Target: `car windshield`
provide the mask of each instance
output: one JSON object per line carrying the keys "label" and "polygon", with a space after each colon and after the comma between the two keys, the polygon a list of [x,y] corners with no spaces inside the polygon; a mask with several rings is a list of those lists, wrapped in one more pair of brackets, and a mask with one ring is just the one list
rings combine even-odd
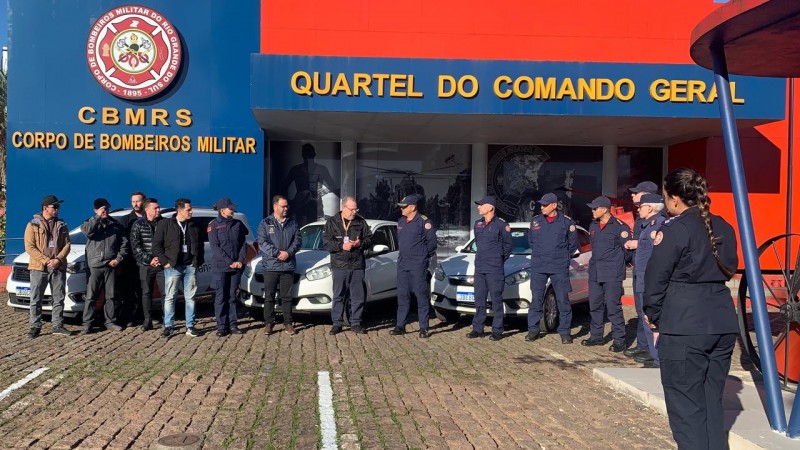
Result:
{"label": "car windshield", "polygon": [[323,225],[312,225],[303,227],[300,231],[302,240],[301,249],[306,250],[320,250],[324,249],[323,240]]}
{"label": "car windshield", "polygon": [[[513,245],[512,254],[517,255],[527,255],[531,254],[528,239],[528,229],[513,228],[511,231]],[[461,251],[464,253],[476,253],[477,249],[476,241],[474,239]]]}

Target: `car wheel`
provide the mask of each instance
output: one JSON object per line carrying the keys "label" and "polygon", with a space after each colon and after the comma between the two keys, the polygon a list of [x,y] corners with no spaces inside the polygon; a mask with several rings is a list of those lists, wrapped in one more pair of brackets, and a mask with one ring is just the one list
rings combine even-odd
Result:
{"label": "car wheel", "polygon": [[434,308],[434,313],[437,319],[443,322],[448,323],[453,323],[459,321],[460,314],[456,311],[449,310],[438,308]]}
{"label": "car wheel", "polygon": [[552,332],[557,329],[559,320],[559,313],[555,294],[553,288],[549,287],[546,292],[543,301],[543,314],[542,319],[540,322],[540,332]]}

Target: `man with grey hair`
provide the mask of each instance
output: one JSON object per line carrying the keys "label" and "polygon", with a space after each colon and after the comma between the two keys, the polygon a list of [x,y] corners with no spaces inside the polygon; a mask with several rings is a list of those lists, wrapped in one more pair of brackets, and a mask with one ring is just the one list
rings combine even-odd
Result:
{"label": "man with grey hair", "polygon": [[345,305],[345,293],[349,291],[350,303],[350,315],[349,319],[352,331],[359,334],[366,334],[366,330],[361,324],[362,315],[365,298],[364,278],[365,272],[365,253],[372,245],[372,233],[368,224],[365,219],[358,215],[357,200],[351,196],[345,196],[341,202],[341,213],[330,217],[325,224],[323,234],[324,247],[330,254],[330,261],[333,279],[333,301],[331,313],[333,326],[329,334],[336,335],[342,331],[343,317]]}
{"label": "man with grey hair", "polygon": [[[659,367],[657,350],[654,344],[654,338],[652,330],[644,323],[643,298],[645,287],[644,279],[646,267],[652,253],[654,240],[658,231],[666,218],[662,213],[665,207],[662,197],[656,194],[646,193],[639,197],[638,214],[640,220],[638,240],[626,242],[625,249],[635,248],[633,279],[635,305],[638,317],[637,322],[636,347],[627,349],[622,353],[649,367]],[[630,245],[636,241],[636,246]]]}

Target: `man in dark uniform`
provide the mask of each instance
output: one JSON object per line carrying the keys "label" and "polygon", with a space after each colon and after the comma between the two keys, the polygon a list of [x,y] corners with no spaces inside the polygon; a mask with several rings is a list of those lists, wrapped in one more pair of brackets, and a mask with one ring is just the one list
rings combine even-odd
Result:
{"label": "man in dark uniform", "polygon": [[428,338],[429,312],[429,281],[428,276],[431,260],[435,261],[437,244],[436,232],[431,221],[424,215],[419,214],[417,210],[418,198],[415,194],[404,197],[397,205],[401,208],[402,217],[398,221],[397,229],[399,244],[399,253],[397,273],[397,291],[398,305],[396,327],[389,333],[393,335],[401,335],[405,333],[405,326],[411,303],[411,294],[413,293],[417,301],[420,338]]}
{"label": "man in dark uniform", "polygon": [[483,337],[484,324],[486,317],[486,308],[487,294],[491,295],[493,318],[490,340],[497,341],[502,339],[504,315],[503,297],[504,281],[504,263],[510,256],[513,248],[513,244],[508,223],[495,215],[496,201],[495,196],[489,196],[475,202],[479,213],[482,217],[474,223],[474,232],[477,249],[475,257],[475,275],[474,279],[475,293],[475,314],[472,325],[472,331],[467,334],[467,338]]}
{"label": "man in dark uniform", "polygon": [[[659,187],[656,183],[649,181],[644,181],[639,183],[635,186],[629,189],[634,205],[638,205],[641,201],[641,197],[646,194],[657,194],[661,191]],[[629,249],[636,250],[637,241],[644,220],[635,214],[636,215],[633,231],[633,239],[629,243]]]}
{"label": "man in dark uniform", "polygon": [[644,363],[646,367],[658,367],[657,350],[654,345],[653,331],[643,321],[642,299],[645,287],[644,279],[645,271],[653,249],[653,242],[660,227],[666,219],[663,214],[664,206],[662,196],[655,194],[645,193],[639,197],[638,213],[639,235],[637,241],[630,241],[625,243],[625,249],[636,248],[634,259],[633,281],[635,304],[638,318],[637,323],[636,347],[627,349],[622,353],[626,356],[632,357],[638,362]]}
{"label": "man in dark uniform", "polygon": [[541,214],[534,217],[531,222],[528,238],[531,250],[531,269],[530,282],[532,294],[531,304],[528,313],[528,332],[525,341],[534,341],[543,336],[540,332],[540,322],[543,314],[542,307],[544,292],[549,278],[556,297],[559,313],[559,323],[558,330],[563,344],[569,344],[573,342],[570,332],[572,317],[572,311],[568,295],[571,290],[569,275],[569,263],[577,248],[576,224],[570,217],[558,213],[557,196],[552,193],[547,193],[537,202],[541,204]]}
{"label": "man in dark uniform", "polygon": [[366,329],[361,325],[363,308],[365,297],[364,279],[365,273],[365,251],[372,247],[372,232],[365,219],[357,215],[358,210],[356,198],[348,195],[342,199],[340,213],[333,216],[326,221],[323,233],[324,248],[330,253],[331,266],[333,281],[333,301],[331,313],[333,326],[328,334],[335,335],[342,331],[343,317],[345,302],[345,295],[349,290],[350,304],[350,322],[352,331],[358,334],[367,334]]}
{"label": "man in dark uniform", "polygon": [[612,327],[613,344],[608,349],[613,352],[622,352],[625,348],[625,323],[621,306],[621,297],[623,292],[622,283],[626,276],[624,243],[631,239],[631,230],[625,223],[610,214],[611,203],[609,197],[601,196],[596,198],[588,205],[592,210],[594,220],[590,226],[589,230],[592,247],[592,256],[589,263],[589,298],[591,319],[590,324],[590,338],[580,342],[583,346],[603,345],[604,318],[603,313],[605,308]]}
{"label": "man in dark uniform", "polygon": [[207,229],[210,247],[213,254],[211,271],[215,295],[216,336],[222,337],[231,333],[244,335],[244,331],[238,328],[238,320],[236,308],[236,291],[239,285],[246,254],[246,237],[248,233],[246,226],[239,220],[234,217],[236,205],[229,198],[223,197],[214,205],[220,215],[210,222]]}

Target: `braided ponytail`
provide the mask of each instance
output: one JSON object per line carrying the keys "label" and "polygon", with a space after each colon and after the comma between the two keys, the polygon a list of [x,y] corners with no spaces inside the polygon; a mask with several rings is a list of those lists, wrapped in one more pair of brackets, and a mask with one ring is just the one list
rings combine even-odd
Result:
{"label": "braided ponytail", "polygon": [[686,168],[681,168],[672,171],[664,178],[664,189],[670,195],[678,196],[689,207],[697,207],[701,218],[706,228],[711,249],[720,270],[730,279],[735,273],[735,270],[726,266],[721,262],[717,246],[718,238],[714,235],[710,213],[710,199],[708,195],[708,187],[707,180],[701,175],[692,169]]}

